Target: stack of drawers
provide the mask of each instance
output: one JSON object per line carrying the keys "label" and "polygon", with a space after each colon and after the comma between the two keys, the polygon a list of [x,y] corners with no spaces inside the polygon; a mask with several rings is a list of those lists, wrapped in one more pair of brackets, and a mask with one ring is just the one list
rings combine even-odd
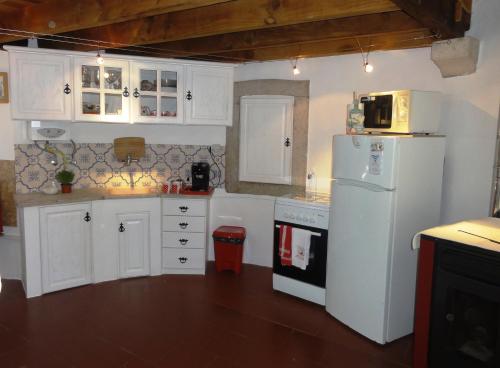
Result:
{"label": "stack of drawers", "polygon": [[203,199],[164,198],[162,205],[163,218],[162,225],[163,229],[162,236],[162,261],[163,273],[190,274],[205,274],[206,252],[207,210],[207,200]]}

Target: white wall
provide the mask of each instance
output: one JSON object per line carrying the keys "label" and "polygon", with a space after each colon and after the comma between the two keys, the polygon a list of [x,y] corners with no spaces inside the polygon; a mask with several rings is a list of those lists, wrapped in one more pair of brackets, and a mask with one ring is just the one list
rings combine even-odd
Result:
{"label": "white wall", "polygon": [[[315,171],[318,177],[318,190],[329,191],[331,172],[331,139],[333,135],[345,132],[346,104],[352,100],[352,91],[362,92],[407,89],[433,90],[442,91],[446,97],[445,109],[442,118],[442,132],[448,136],[445,169],[442,211],[442,222],[450,222],[468,218],[487,216],[489,209],[496,128],[498,117],[500,94],[500,28],[497,23],[500,16],[500,1],[475,0],[470,34],[481,39],[481,54],[477,72],[470,76],[447,79],[442,78],[438,69],[430,59],[430,48],[370,53],[370,62],[376,67],[372,74],[362,72],[362,60],[359,54],[333,57],[317,58],[299,60],[298,66],[302,72],[297,79],[310,80],[310,89],[308,169]],[[287,61],[245,64],[236,69],[236,80],[247,80],[272,78],[293,79],[291,64]]]}
{"label": "white wall", "polygon": [[477,73],[468,76],[444,79],[444,90],[450,95],[446,102],[443,129],[448,138],[447,151],[447,160],[445,166],[442,213],[444,222],[484,216],[489,214],[491,194],[496,131],[499,117],[500,95],[500,27],[498,23],[500,16],[500,0],[474,0],[472,27],[468,34],[481,40],[480,56]]}
{"label": "white wall", "polygon": [[213,240],[211,235],[216,228],[222,225],[239,226],[245,227],[247,232],[247,237],[244,244],[244,249],[243,262],[253,264],[270,267],[272,266],[274,211],[275,197],[241,194],[229,194],[222,190],[216,190],[210,202],[209,251],[209,259],[213,261],[214,257]]}
{"label": "white wall", "polygon": [[[129,124],[83,123],[79,122],[77,123],[63,122],[70,128],[70,135],[73,140],[78,143],[112,143],[115,138],[127,136],[137,136],[144,137],[147,144],[169,144],[192,145],[225,145],[225,134],[226,128],[221,126],[193,126],[171,125]],[[28,144],[33,142],[28,139],[27,128],[27,122],[21,121],[14,121],[15,128],[13,144]]]}

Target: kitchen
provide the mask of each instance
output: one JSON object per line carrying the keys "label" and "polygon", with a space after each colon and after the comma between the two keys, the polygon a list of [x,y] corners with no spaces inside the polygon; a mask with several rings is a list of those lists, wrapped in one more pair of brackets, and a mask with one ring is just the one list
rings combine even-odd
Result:
{"label": "kitchen", "polygon": [[[447,136],[441,216],[440,223],[446,224],[466,219],[485,217],[490,213],[490,195],[496,128],[498,121],[498,50],[499,34],[495,23],[498,5],[485,1],[475,1],[469,34],[481,40],[481,52],[477,72],[468,76],[444,79],[430,59],[430,48],[400,50],[369,53],[369,59],[375,69],[371,74],[364,73],[359,51],[351,55],[298,59],[297,66],[301,72],[297,77],[292,74],[292,65],[289,60],[238,65],[235,70],[235,81],[240,82],[263,79],[280,79],[309,82],[309,126],[307,150],[307,171],[315,174],[317,191],[328,192],[331,178],[331,140],[333,135],[345,133],[346,105],[352,101],[352,91],[366,92],[408,89],[441,91],[444,95],[440,133]],[[210,224],[209,234],[220,225],[241,223],[248,230],[244,251],[244,263],[272,267],[273,220],[275,199],[272,195],[264,196],[247,193],[216,192],[211,200],[209,219],[217,220]],[[114,138],[124,136],[140,136],[145,138],[147,144],[210,146],[226,146],[231,132],[223,126],[182,126],[120,125],[79,123],[71,125],[71,134],[77,144],[110,144]],[[23,123],[10,118],[9,106],[5,104],[0,106],[3,119],[0,158],[13,161],[15,156],[14,144],[30,144]],[[19,256],[14,234],[10,241],[8,233],[1,241],[0,271],[5,279],[10,275],[20,277],[20,270],[14,267]],[[9,71],[6,53],[2,58],[2,70]],[[213,259],[213,248],[209,245],[209,259]],[[231,160],[227,148],[225,161]]]}

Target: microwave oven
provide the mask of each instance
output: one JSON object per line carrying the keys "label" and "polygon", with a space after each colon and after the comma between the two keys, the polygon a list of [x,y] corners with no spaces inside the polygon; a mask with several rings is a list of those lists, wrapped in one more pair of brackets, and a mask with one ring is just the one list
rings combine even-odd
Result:
{"label": "microwave oven", "polygon": [[360,95],[360,102],[363,106],[364,116],[364,123],[364,132],[412,134],[435,133],[439,130],[439,124],[441,113],[441,103],[442,98],[441,93],[436,92],[409,90],[378,92]]}

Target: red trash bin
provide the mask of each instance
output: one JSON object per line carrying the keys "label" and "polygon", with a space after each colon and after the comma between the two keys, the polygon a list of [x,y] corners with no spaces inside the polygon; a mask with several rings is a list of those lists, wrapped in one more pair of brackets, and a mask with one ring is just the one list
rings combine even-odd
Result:
{"label": "red trash bin", "polygon": [[244,227],[230,226],[221,226],[213,232],[215,256],[216,270],[219,272],[223,270],[233,270],[236,274],[240,274],[243,254],[243,246],[246,235],[246,230]]}

